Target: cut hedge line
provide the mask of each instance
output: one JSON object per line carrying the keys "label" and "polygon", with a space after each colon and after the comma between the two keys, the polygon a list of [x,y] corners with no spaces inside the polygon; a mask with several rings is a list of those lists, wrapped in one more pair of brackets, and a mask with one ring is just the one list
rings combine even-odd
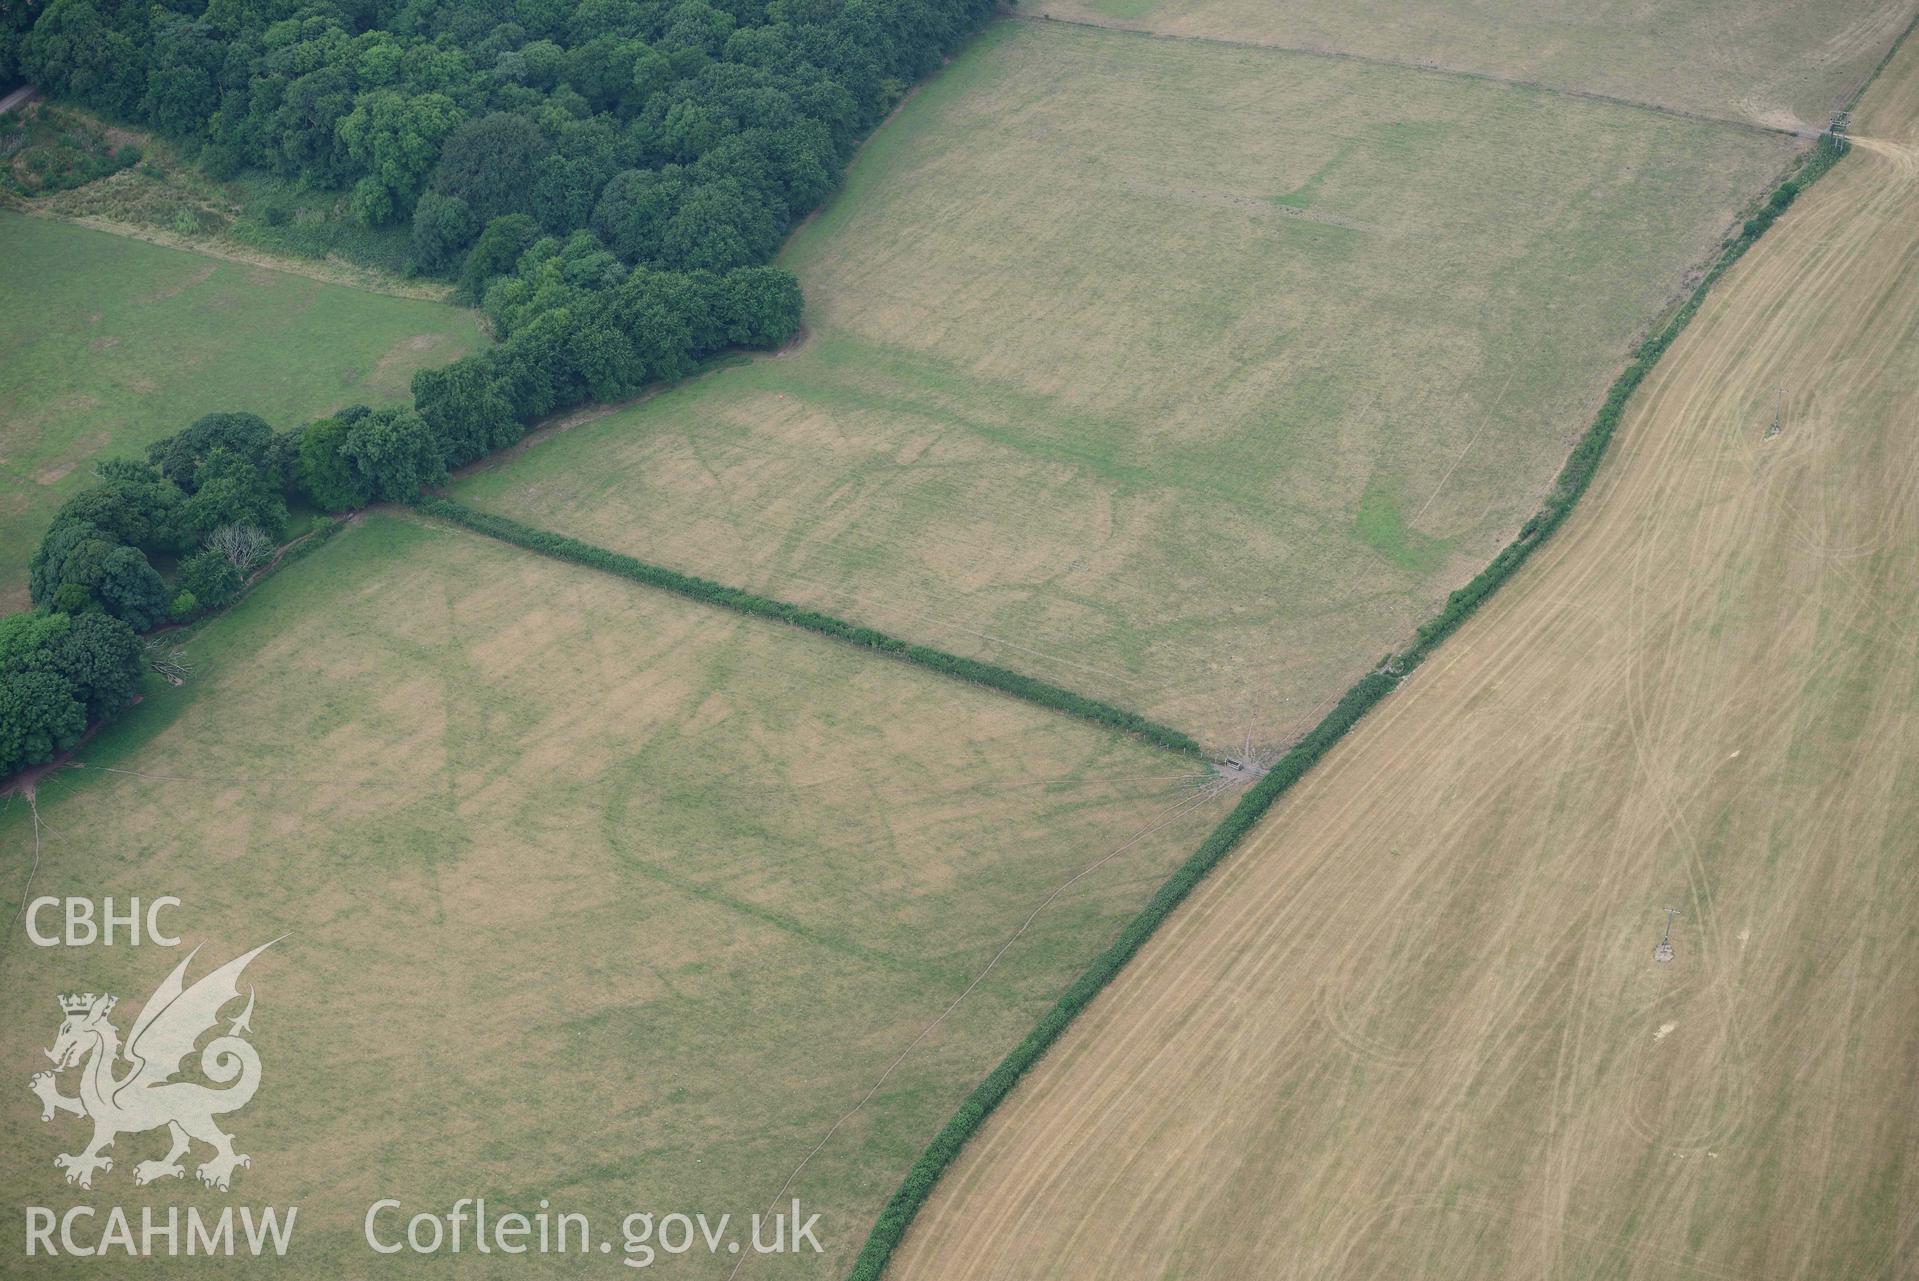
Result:
{"label": "cut hedge line", "polygon": [[1630,398],[1702,305],[1707,292],[1812,182],[1824,175],[1845,151],[1845,145],[1824,134],[1793,175],[1782,181],[1728,242],[1710,270],[1665,325],[1639,345],[1631,362],[1615,381],[1594,420],[1580,438],[1540,508],[1484,570],[1449,596],[1440,613],[1417,630],[1413,644],[1396,656],[1393,666],[1403,674],[1416,666],[1461,625],[1564,522],[1593,479]]}
{"label": "cut hedge line", "polygon": [[781,622],[868,649],[1110,728],[1184,755],[1204,756],[1201,746],[1188,735],[1138,715],[1005,668],[903,641],[890,635],[813,610],[639,561],[635,558],[471,508],[447,498],[429,498],[417,504],[420,511],[490,537],[550,557],[607,572],[678,595],[756,617]]}
{"label": "cut hedge line", "polygon": [[1328,715],[1255,784],[1187,859],[1007,1056],[973,1090],[917,1160],[880,1215],[850,1273],[851,1281],[877,1281],[911,1222],[941,1176],[974,1133],[1081,1012],[1118,973],[1189,893],[1239,842],[1273,804],[1368,711],[1398,684],[1398,677],[1376,671],[1358,681]]}
{"label": "cut hedge line", "polygon": [[1468,618],[1561,525],[1590,484],[1632,394],[1699,309],[1708,290],[1795,198],[1845,153],[1845,145],[1823,135],[1815,148],[1728,241],[1706,276],[1659,331],[1641,343],[1561,471],[1541,508],[1486,568],[1448,598],[1440,613],[1417,630],[1413,642],[1355,683],[1328,714],[1258,782],[1056,1002],[1011,1052],[978,1084],[918,1158],[880,1214],[849,1274],[849,1281],[878,1281],[911,1223],[943,1173],[986,1119],[1171,913],[1284,794],[1359,721]]}

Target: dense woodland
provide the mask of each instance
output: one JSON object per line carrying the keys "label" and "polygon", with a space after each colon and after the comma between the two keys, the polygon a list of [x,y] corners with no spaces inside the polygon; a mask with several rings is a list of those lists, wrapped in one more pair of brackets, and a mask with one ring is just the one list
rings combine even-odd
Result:
{"label": "dense woodland", "polygon": [[859,138],[991,12],[981,0],[626,0],[444,0],[440,2],[221,0],[167,4],[141,0],[13,0],[0,51],[0,80],[19,74],[49,95],[148,126],[184,144],[215,177],[258,168],[350,193],[354,215],[371,225],[411,223],[419,265],[432,272],[460,265],[497,219],[525,216],[538,235],[564,236],[588,228],[628,265],[719,271],[766,261],[791,222],[819,204]]}
{"label": "dense woodland", "polygon": [[49,757],[131,699],[141,667],[138,634],[227,604],[287,532],[290,502],[336,513],[378,501],[412,501],[458,467],[514,442],[540,417],[588,400],[610,400],[688,373],[719,350],[778,347],[799,329],[798,282],[768,262],[791,226],[825,199],[861,137],[992,14],[991,0],[343,0],[320,4],[284,0],[0,0],[0,85],[25,79],[50,97],[164,133],[216,178],[263,170],[346,196],[353,216],[369,225],[408,225],[417,269],[447,276],[490,318],[497,345],[414,379],[412,407],[351,409],[315,423],[275,425],[223,406],[134,459],[100,463],[97,484],[64,504],[31,562],[32,612],[0,622],[0,776]]}

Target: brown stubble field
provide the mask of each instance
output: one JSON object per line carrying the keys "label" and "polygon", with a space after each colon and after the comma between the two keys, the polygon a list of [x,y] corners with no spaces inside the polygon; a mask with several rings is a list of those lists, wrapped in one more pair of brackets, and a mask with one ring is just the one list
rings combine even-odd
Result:
{"label": "brown stubble field", "polygon": [[1456,71],[1639,102],[1672,111],[1792,130],[1817,129],[1862,82],[1915,12],[1912,0],[1779,0],[1761,5],[1739,0],[1532,0],[1524,5],[1480,0],[1343,0],[1339,3],[1276,3],[1272,0],[1041,0],[1027,11],[1040,17],[1219,42],[1248,43]]}
{"label": "brown stubble field", "polygon": [[[1908,44],[1861,105],[1858,147],[1731,272],[1646,385],[1585,505],[1530,565],[1287,799],[1099,1000],[973,1142],[910,1233],[894,1274],[906,1278],[1364,1277],[1901,1278],[1919,1270],[1919,859],[1919,462],[1911,439],[1919,388],[1919,50]],[[1653,960],[1668,906],[1678,908],[1671,964]],[[1783,387],[1782,429],[1767,435]]]}

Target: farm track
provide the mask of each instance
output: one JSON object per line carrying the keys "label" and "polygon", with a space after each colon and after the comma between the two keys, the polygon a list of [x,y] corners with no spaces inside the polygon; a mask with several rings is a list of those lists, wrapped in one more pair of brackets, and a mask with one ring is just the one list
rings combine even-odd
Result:
{"label": "farm track", "polygon": [[264,269],[384,296],[456,306],[451,286],[413,283],[375,268],[361,266],[341,258],[311,259],[254,248],[238,241],[197,235],[189,236],[166,228],[141,225],[105,217],[56,212],[22,199],[0,203],[0,208],[25,216],[59,222],[211,259]]}
{"label": "farm track", "polygon": [[1081,27],[1153,39],[1263,51],[1492,83],[1551,95],[1630,108],[1658,115],[1758,133],[1809,136],[1798,130],[1762,123],[1753,119],[1686,110],[1636,98],[1568,87],[1432,62],[1411,61],[1320,46],[1287,44],[1275,41],[1154,30],[1112,22],[1041,14],[1019,16],[1014,20]]}
{"label": "farm track", "polygon": [[[1522,1276],[1745,1277],[1908,1276],[1919,1266],[1919,1132],[1909,1104],[1919,1072],[1919,868],[1919,458],[1910,436],[1919,378],[1919,48],[1907,45],[1861,104],[1857,150],[1727,276],[1643,390],[1591,495],[1550,545],[1304,783],[1152,942],[985,1127],[917,1219],[891,1274],[913,1278]],[[1679,909],[1672,965],[1651,959],[1668,904]]]}

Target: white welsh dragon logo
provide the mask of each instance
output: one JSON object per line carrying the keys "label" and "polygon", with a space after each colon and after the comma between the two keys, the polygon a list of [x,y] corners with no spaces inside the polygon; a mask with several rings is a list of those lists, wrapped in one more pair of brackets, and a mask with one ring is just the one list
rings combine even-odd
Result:
{"label": "white welsh dragon logo", "polygon": [[[59,998],[65,1018],[53,1047],[46,1052],[56,1069],[34,1075],[30,1086],[43,1103],[43,1122],[61,1111],[93,1120],[93,1138],[83,1151],[54,1158],[69,1182],[88,1189],[95,1171],[111,1171],[112,1159],[101,1154],[119,1136],[167,1127],[172,1145],[163,1158],[138,1162],[134,1170],[136,1184],[185,1175],[181,1161],[194,1138],[215,1148],[214,1157],[196,1168],[201,1182],[227,1191],[235,1168],[252,1165],[249,1157],[234,1151],[233,1138],[215,1124],[214,1117],[244,1108],[257,1091],[261,1071],[258,1053],[244,1038],[254,1006],[251,988],[244,1011],[200,1053],[203,1075],[226,1088],[216,1089],[195,1082],[173,1080],[201,1036],[218,1025],[220,1009],[239,996],[237,981],[244,968],[272,942],[240,956],[187,987],[183,978],[197,948],[157,988],[136,1018],[124,1052],[131,1069],[115,1076],[122,1050],[119,1033],[108,1017],[118,998],[90,993]],[[78,1098],[60,1094],[56,1074],[81,1066]]]}

